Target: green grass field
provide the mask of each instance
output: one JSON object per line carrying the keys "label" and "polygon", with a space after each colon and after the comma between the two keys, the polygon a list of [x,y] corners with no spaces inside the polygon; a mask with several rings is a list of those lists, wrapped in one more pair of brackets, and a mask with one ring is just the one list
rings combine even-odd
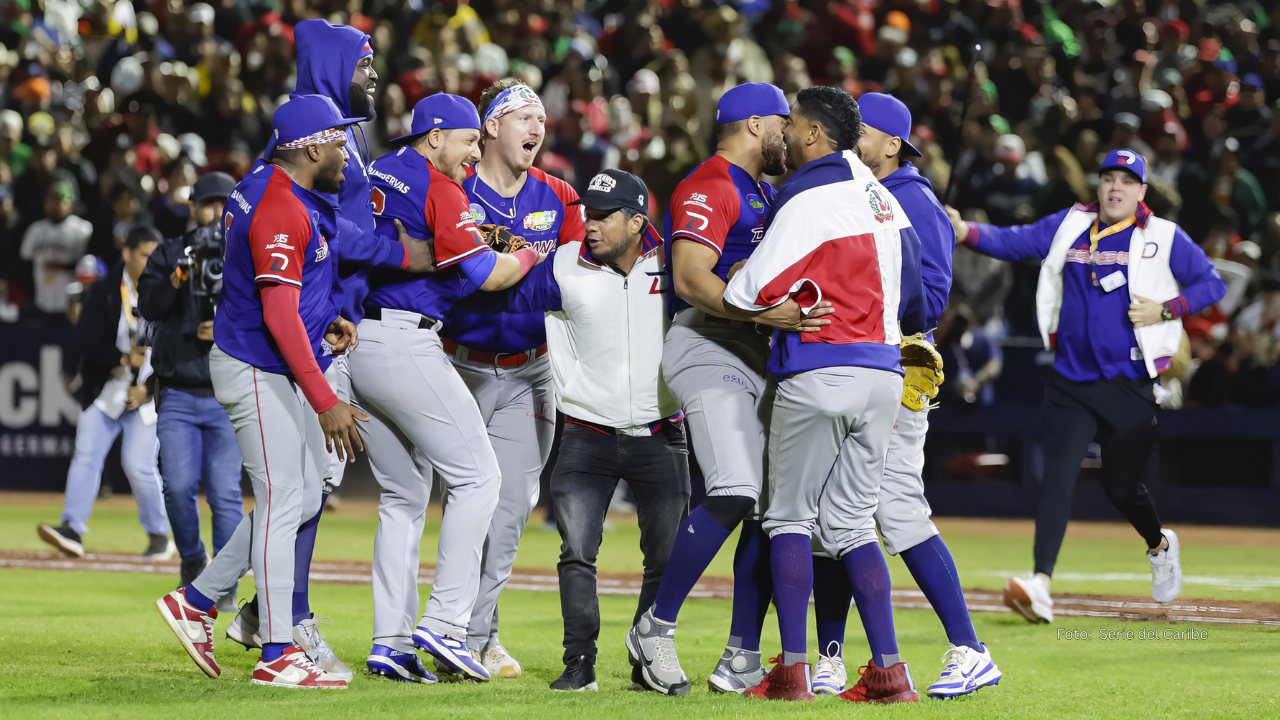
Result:
{"label": "green grass field", "polygon": [[[247,680],[256,656],[223,639],[218,646],[224,676],[210,681],[194,666],[155,612],[153,600],[173,587],[174,577],[96,572],[0,569],[0,712],[5,718],[80,717],[253,718],[268,712],[285,717],[417,717],[437,713],[458,717],[703,717],[830,716],[851,712],[920,717],[1280,717],[1280,671],[1275,660],[1280,644],[1280,628],[1215,625],[1165,625],[1065,617],[1052,627],[1028,625],[1011,613],[975,613],[975,625],[1006,675],[1000,685],[959,701],[858,709],[833,699],[798,707],[715,696],[705,691],[705,679],[719,655],[727,628],[728,601],[691,599],[682,613],[678,641],[683,665],[696,686],[690,697],[677,699],[629,691],[629,670],[622,641],[635,606],[632,598],[603,596],[599,694],[574,696],[555,695],[545,687],[559,672],[559,603],[555,593],[510,591],[502,597],[503,641],[525,666],[523,678],[488,683],[405,686],[358,675],[346,692],[291,693],[252,687]],[[1205,579],[1203,584],[1188,582],[1184,597],[1277,601],[1280,597],[1277,531],[1222,532],[1214,529],[1182,528],[1186,575]],[[1068,539],[1059,574],[1082,579],[1055,581],[1055,590],[1144,594],[1150,585],[1136,578],[1147,571],[1139,543],[1128,528],[1079,524]],[[940,523],[957,559],[966,587],[998,588],[1006,571],[1022,571],[1029,560],[1029,525],[955,521]],[[315,583],[312,605],[335,622],[323,630],[340,656],[354,667],[363,665],[372,620],[369,586]],[[926,610],[899,610],[896,615],[900,645],[921,690],[936,677],[945,641],[935,616]],[[318,559],[368,561],[372,545],[372,506],[350,502],[322,523]],[[91,551],[140,552],[143,542],[128,498],[99,504],[86,544]],[[0,550],[43,550],[34,523],[57,518],[56,503],[7,501],[0,509]],[[634,523],[618,517],[601,553],[601,569],[627,573],[640,569]],[[528,568],[553,568],[558,538],[535,523],[529,529],[517,565]],[[1099,639],[1099,631],[1164,633],[1194,630],[1205,637],[1179,640]],[[862,661],[867,649],[855,616],[849,629],[847,657]],[[891,559],[896,587],[911,584],[900,562]],[[765,652],[778,647],[772,615],[766,625]],[[1059,630],[1088,631],[1091,640],[1058,639]],[[727,576],[729,552],[724,552],[710,572]],[[430,527],[423,557],[435,553]],[[229,621],[220,617],[217,637]]]}

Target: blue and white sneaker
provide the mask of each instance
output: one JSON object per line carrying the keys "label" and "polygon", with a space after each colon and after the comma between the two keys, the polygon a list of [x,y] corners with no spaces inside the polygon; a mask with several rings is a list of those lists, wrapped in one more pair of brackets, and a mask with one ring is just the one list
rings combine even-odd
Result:
{"label": "blue and white sneaker", "polygon": [[490,679],[490,675],[478,658],[473,656],[465,641],[438,634],[419,624],[414,631],[413,641],[416,646],[428,652],[445,666],[458,673],[476,681],[486,681]]}
{"label": "blue and white sneaker", "polygon": [[989,652],[984,646],[981,652],[965,646],[953,646],[943,655],[944,668],[939,679],[927,689],[928,696],[940,699],[954,698],[972,693],[983,687],[997,685],[1003,675],[993,661]]}
{"label": "blue and white sneaker", "polygon": [[838,643],[830,642],[827,650],[830,654],[825,655],[820,652],[812,677],[812,692],[816,695],[837,695],[844,691],[847,680],[847,672],[840,654],[841,649]]}
{"label": "blue and white sneaker", "polygon": [[402,653],[380,644],[374,644],[366,663],[369,673],[400,682],[430,684],[437,683],[437,678],[430,671],[426,670],[416,653]]}

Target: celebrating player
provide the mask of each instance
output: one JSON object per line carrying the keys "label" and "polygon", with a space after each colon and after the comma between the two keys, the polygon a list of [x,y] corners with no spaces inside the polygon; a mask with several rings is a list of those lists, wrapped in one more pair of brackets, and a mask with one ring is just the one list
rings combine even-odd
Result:
{"label": "celebrating player", "polygon": [[[800,308],[792,299],[762,312],[748,312],[726,304],[722,298],[729,269],[752,253],[760,239],[776,191],[760,177],[785,173],[786,148],[782,137],[790,114],[783,92],[770,84],[747,83],[728,90],[719,100],[717,154],[692,171],[674,191],[664,230],[671,256],[675,294],[671,301],[676,316],[664,344],[662,376],[686,415],[687,425],[706,482],[706,498],[683,522],[654,603],[630,631],[626,642],[633,662],[641,669],[642,682],[658,692],[681,696],[690,690],[674,648],[675,623],[682,603],[732,531],[741,523],[745,525],[735,553],[733,613],[727,646],[708,683],[714,691],[739,693],[757,684],[766,675],[760,661],[759,634],[772,592],[768,571],[767,540],[753,516],[761,493],[764,454],[765,373],[769,336],[757,330],[753,320],[790,330],[803,329]],[[813,312],[806,326],[815,331],[831,321],[816,319],[830,310]]]}
{"label": "celebrating player", "polygon": [[[554,391],[547,357],[546,334],[543,313],[510,313],[507,293],[477,293],[454,306],[445,323],[443,346],[477,402],[501,471],[502,486],[485,547],[479,591],[468,630],[468,643],[492,676],[518,677],[522,666],[500,643],[496,601],[511,572],[521,535],[538,497],[540,476],[550,452],[555,430]],[[480,96],[483,154],[472,175],[462,183],[469,196],[471,215],[482,227],[504,227],[543,253],[549,252],[561,243],[584,237],[581,209],[568,206],[579,197],[568,184],[531,167],[545,136],[545,112],[535,92],[520,81],[508,79],[493,84]]]}
{"label": "celebrating player", "polygon": [[[355,341],[355,327],[340,317],[331,296],[335,264],[327,242],[337,230],[334,207],[317,193],[336,193],[340,189],[346,158],[346,127],[362,119],[343,117],[331,99],[316,95],[299,95],[284,104],[275,112],[272,140],[264,156],[230,195],[224,222],[227,246],[222,293],[214,326],[215,345],[209,360],[215,395],[228,410],[254,490],[256,511],[241,522],[251,526],[252,546],[249,562],[263,607],[261,621],[262,656],[253,673],[254,684],[303,688],[345,688],[348,681],[320,669],[293,640],[294,549],[300,524],[319,511],[326,450],[336,446],[345,458],[362,447],[355,425],[364,416],[337,398],[323,377],[331,351],[342,352]],[[208,570],[189,585],[156,601],[158,608],[198,666],[212,678],[222,672],[214,659],[211,633],[217,613],[213,603],[235,588],[235,576],[228,585],[213,588]]]}
{"label": "celebrating player", "polygon": [[887,702],[918,700],[896,643],[887,564],[876,535],[874,517],[887,447],[902,394],[899,316],[905,331],[920,330],[923,318],[917,239],[904,213],[853,151],[861,131],[857,105],[847,93],[836,88],[816,87],[799,92],[786,133],[788,165],[796,171],[782,187],[761,244],[725,288],[724,302],[758,312],[792,299],[807,311],[823,298],[833,303],[832,324],[813,333],[780,332],[769,357],[768,371],[778,379],[769,432],[769,500],[763,528],[769,533],[774,593],[783,651],[764,680],[745,695],[790,700],[810,699],[806,627],[813,576],[811,537],[815,534],[825,550],[846,567],[873,656],[860,683],[840,696],[847,700]]}
{"label": "celebrating player", "polygon": [[[956,697],[999,682],[1001,673],[977,637],[950,552],[930,518],[931,512],[923,488],[924,445],[928,424],[929,398],[915,397],[908,391],[898,412],[888,449],[875,518],[888,554],[900,555],[941,620],[952,647],[946,652],[941,678],[926,691],[932,697]],[[863,131],[858,143],[859,155],[878,180],[891,192],[921,241],[920,262],[924,292],[925,328],[935,328],[946,305],[951,284],[951,261],[955,240],[950,223],[930,184],[906,158],[921,155],[909,142],[911,114],[902,102],[887,94],[866,93],[858,99]],[[831,558],[814,556],[814,606],[819,644],[819,659],[813,677],[814,693],[837,694],[843,691],[847,678],[841,654],[852,591],[845,568]]]}
{"label": "celebrating player", "polygon": [[1141,476],[1156,442],[1157,376],[1167,368],[1183,337],[1181,320],[1221,300],[1227,288],[1200,247],[1178,225],[1154,216],[1143,202],[1147,190],[1145,157],[1131,149],[1110,151],[1102,163],[1096,204],[1069,208],[1027,225],[1005,228],[962,222],[957,211],[947,209],[959,241],[981,253],[1009,261],[1034,259],[1043,261],[1037,288],[1037,315],[1045,348],[1057,351],[1043,402],[1045,455],[1034,541],[1034,575],[1011,578],[1005,586],[1005,602],[1032,623],[1053,622],[1050,580],[1068,523],[1074,485],[1089,444],[1096,439],[1101,447],[1103,485],[1112,504],[1122,513],[1147,544],[1155,601],[1170,602],[1180,593],[1182,581],[1177,534],[1163,526]]}
{"label": "celebrating player", "polygon": [[[414,105],[411,133],[392,142],[409,144],[378,159],[370,167],[377,234],[394,238],[397,220],[416,236],[431,238],[439,271],[424,278],[387,270],[371,277],[372,288],[366,300],[361,349],[349,358],[356,405],[367,410],[374,419],[362,427],[374,475],[382,488],[374,556],[374,646],[366,663],[372,673],[407,682],[435,682],[413,653],[415,645],[424,648],[448,669],[476,680],[489,680],[490,674],[467,648],[466,634],[479,586],[482,549],[499,494],[501,472],[477,405],[448,360],[438,333],[453,303],[476,290],[502,290],[514,284],[540,259],[536,250],[527,247],[505,255],[490,250],[475,225],[460,183],[479,157],[480,121],[474,105],[459,96],[439,93]],[[434,466],[448,489],[432,591],[417,629],[412,622],[419,612],[417,581],[420,544]]]}

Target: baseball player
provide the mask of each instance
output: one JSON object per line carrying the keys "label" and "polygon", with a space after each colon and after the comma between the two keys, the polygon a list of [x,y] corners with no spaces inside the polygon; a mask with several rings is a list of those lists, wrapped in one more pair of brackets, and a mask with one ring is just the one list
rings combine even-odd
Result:
{"label": "baseball player", "polygon": [[[744,525],[735,554],[733,615],[727,646],[708,683],[713,691],[739,693],[757,684],[766,674],[760,662],[759,635],[771,594],[765,537],[754,514],[763,481],[764,433],[763,414],[767,412],[764,372],[769,350],[769,336],[758,330],[753,320],[794,331],[804,318],[793,299],[762,312],[748,312],[726,304],[722,298],[729,269],[749,256],[761,239],[775,190],[760,177],[785,173],[786,149],[783,138],[790,111],[782,91],[772,85],[750,82],[724,92],[717,106],[717,154],[693,170],[675,189],[665,223],[674,278],[673,323],[664,343],[662,367],[665,382],[685,413],[687,425],[706,482],[706,498],[682,523],[654,603],[630,631],[626,645],[645,685],[665,694],[684,695],[691,687],[678,662],[673,640],[680,606],[734,528]],[[831,322],[815,318],[830,312],[818,309],[807,322],[813,331]]]}
{"label": "baseball player", "polygon": [[[322,376],[332,353],[345,351],[355,340],[355,327],[340,317],[331,295],[335,264],[326,240],[338,231],[334,207],[316,192],[337,193],[347,158],[345,128],[361,119],[344,117],[329,97],[300,94],[282,105],[274,115],[272,139],[264,156],[231,194],[223,222],[227,245],[223,289],[215,319],[210,365],[215,394],[231,418],[255,495],[255,512],[243,522],[251,524],[252,552],[249,556],[258,595],[262,598],[262,654],[251,680],[260,685],[316,689],[344,689],[348,681],[320,669],[293,640],[294,552],[299,525],[319,511],[325,451],[337,444],[344,457],[361,447],[355,420],[367,418],[338,399]],[[212,678],[222,672],[213,657],[212,626],[217,614],[214,603],[234,587],[211,588],[204,572],[193,583],[158,600],[156,606],[198,666]]]}
{"label": "baseball player", "polygon": [[[500,468],[478,407],[443,349],[439,331],[453,303],[477,290],[502,290],[518,282],[541,257],[530,246],[504,255],[491,250],[474,223],[461,182],[479,157],[480,121],[475,107],[463,97],[441,93],[427,97],[414,106],[411,133],[392,142],[408,144],[376,160],[369,168],[377,234],[394,238],[398,219],[414,236],[431,238],[439,271],[424,278],[386,270],[373,275],[361,324],[362,346],[349,360],[355,403],[373,417],[362,429],[375,478],[381,487],[374,559],[374,644],[366,664],[371,672],[402,682],[435,682],[413,653],[420,646],[452,671],[475,680],[489,680],[490,674],[469,650],[465,637],[479,587],[482,549],[498,499],[501,482]],[[433,466],[445,483],[447,496],[432,591],[417,627],[419,546],[429,498]]]}
{"label": "baseball player", "polygon": [[[428,270],[431,266],[429,246],[401,234],[399,239],[375,236],[369,181],[365,167],[363,135],[358,124],[346,127],[347,157],[341,190],[333,194],[320,193],[339,208],[338,234],[329,244],[338,262],[334,292],[341,316],[357,324],[362,317],[362,299],[368,290],[363,271],[372,267]],[[373,53],[369,37],[356,29],[316,19],[299,22],[295,28],[298,64],[296,93],[328,96],[345,115],[372,118],[374,113],[373,95],[378,77],[372,66]],[[305,520],[298,532],[293,609],[295,628],[294,639],[325,671],[350,680],[353,672],[335,654],[317,627],[309,605],[308,578],[321,511]],[[257,598],[245,604],[226,630],[227,637],[251,649],[260,646]],[[341,401],[350,402],[350,381],[345,354],[335,355],[324,376]],[[342,480],[345,463],[331,451],[325,475],[321,509]],[[234,565],[230,552],[222,554],[226,561],[209,569],[214,587],[233,582],[232,573],[244,571],[248,564]],[[234,536],[228,544],[241,549],[247,564],[250,538]]]}
{"label": "baseball player", "polygon": [[898,346],[903,331],[919,330],[923,322],[917,239],[901,209],[854,152],[861,129],[857,105],[843,89],[816,87],[799,92],[786,135],[788,165],[796,170],[782,187],[760,246],[725,287],[724,302],[757,312],[793,298],[806,311],[824,298],[833,304],[832,324],[814,333],[779,332],[771,351],[767,370],[778,379],[769,432],[769,502],[763,526],[770,536],[771,569],[783,652],[764,680],[744,695],[787,700],[811,700],[806,633],[808,601],[813,581],[811,536],[846,567],[872,651],[865,676],[841,698],[856,701],[897,702],[919,699],[896,646],[887,563],[876,538],[874,515],[888,445],[903,390]]}
{"label": "baseball player", "polygon": [[[941,677],[926,690],[929,696],[943,698],[960,696],[999,682],[1001,674],[984,645],[977,638],[950,552],[930,518],[931,511],[924,494],[922,474],[929,405],[915,402],[906,391],[889,443],[875,517],[888,554],[900,556],[940,618],[952,647],[946,652]],[[911,114],[903,103],[890,95],[869,92],[858,98],[863,131],[858,142],[859,155],[876,178],[891,192],[921,241],[920,262],[924,293],[925,328],[934,328],[946,306],[951,284],[951,259],[955,243],[954,232],[929,183],[906,158],[922,155],[910,144]],[[814,605],[820,653],[813,677],[814,693],[837,694],[843,691],[847,678],[841,654],[852,592],[846,571],[835,559],[814,556]]]}
{"label": "baseball player", "polygon": [[1048,379],[1042,411],[1045,420],[1044,473],[1036,518],[1033,576],[1011,578],[1005,586],[1005,603],[1032,623],[1053,621],[1050,579],[1066,530],[1074,484],[1090,441],[1101,445],[1103,484],[1109,499],[1146,541],[1156,602],[1175,600],[1182,586],[1178,536],[1162,524],[1141,477],[1157,440],[1155,429],[1160,387],[1156,379],[1167,368],[1183,337],[1181,318],[1213,305],[1225,295],[1225,285],[1200,247],[1176,224],[1156,217],[1143,202],[1147,190],[1145,157],[1128,148],[1110,151],[1102,163],[1096,203],[1071,207],[1028,225],[1005,228],[962,222],[955,210],[947,209],[959,241],[981,253],[1005,260],[1042,260],[1036,296],[1038,322],[1046,349],[1055,350],[1053,371]]}
{"label": "baseball player", "polygon": [[[549,455],[555,431],[555,409],[543,313],[510,313],[508,293],[477,293],[454,306],[445,323],[443,346],[477,402],[501,470],[502,486],[484,550],[479,592],[468,629],[468,642],[493,677],[519,677],[522,666],[500,643],[497,616],[497,599],[511,572],[521,535],[538,496],[540,475]],[[581,210],[569,205],[579,198],[570,185],[531,166],[545,137],[545,111],[537,94],[523,82],[509,78],[487,87],[480,99],[483,154],[472,175],[463,182],[475,223],[484,227],[504,227],[544,254],[564,242],[581,239],[584,234]]]}

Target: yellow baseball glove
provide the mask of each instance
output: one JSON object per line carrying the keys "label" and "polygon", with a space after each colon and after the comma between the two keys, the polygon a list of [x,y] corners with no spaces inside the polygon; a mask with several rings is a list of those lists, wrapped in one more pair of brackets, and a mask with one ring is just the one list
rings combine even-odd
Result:
{"label": "yellow baseball glove", "polygon": [[944,378],[942,357],[932,344],[927,341],[923,334],[916,334],[904,338],[900,345],[901,363],[905,374],[901,404],[910,410],[919,411],[936,407],[937,403],[930,403],[937,395]]}

